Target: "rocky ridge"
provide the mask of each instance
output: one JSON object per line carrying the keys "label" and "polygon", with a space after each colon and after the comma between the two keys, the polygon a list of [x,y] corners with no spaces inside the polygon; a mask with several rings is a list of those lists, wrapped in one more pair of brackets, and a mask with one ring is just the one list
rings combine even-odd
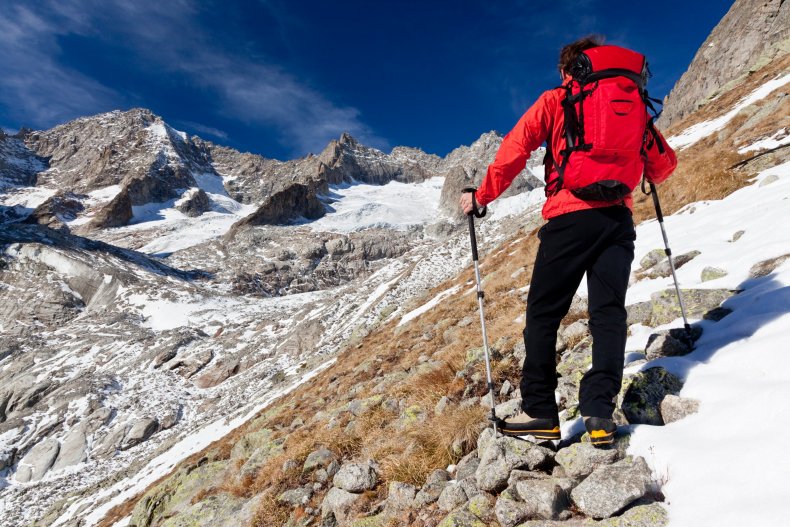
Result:
{"label": "rocky ridge", "polygon": [[782,0],[755,1],[751,0],[736,0],[727,13],[712,31],[695,55],[688,69],[681,77],[664,101],[665,107],[658,124],[663,129],[668,129],[696,110],[740,83],[743,79],[777,58],[790,52],[790,4]]}

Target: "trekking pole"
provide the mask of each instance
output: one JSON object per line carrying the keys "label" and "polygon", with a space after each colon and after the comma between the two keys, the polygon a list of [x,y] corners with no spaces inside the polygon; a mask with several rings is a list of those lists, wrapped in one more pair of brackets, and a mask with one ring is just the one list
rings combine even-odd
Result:
{"label": "trekking pole", "polygon": [[665,246],[665,253],[668,258],[675,288],[679,303],[686,333],[689,340],[689,344],[693,343],[692,336],[692,330],[687,318],[684,300],[677,279],[675,267],[670,247],[663,220],[663,214],[661,209],[656,187],[654,183],[649,182],[650,191],[649,193],[652,197]]}
{"label": "trekking pole", "polygon": [[465,188],[463,192],[472,194],[473,211],[468,214],[468,221],[476,283],[477,295],[482,332],[488,392],[489,392],[491,405],[491,415],[489,419],[491,420],[495,438],[497,433],[497,420],[495,410],[494,385],[493,386],[491,367],[484,312],[484,293],[482,289],[479,267],[477,246],[474,222],[475,217],[480,218],[484,217],[487,211],[486,206],[478,210],[475,198],[475,188]]}

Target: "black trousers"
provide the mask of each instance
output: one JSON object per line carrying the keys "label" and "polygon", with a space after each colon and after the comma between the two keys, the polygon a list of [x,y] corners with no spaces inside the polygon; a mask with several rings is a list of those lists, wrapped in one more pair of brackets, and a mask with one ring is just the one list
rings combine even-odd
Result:
{"label": "black trousers", "polygon": [[593,340],[593,365],[582,378],[580,388],[580,411],[583,416],[611,418],[614,408],[614,400],[621,386],[627,327],[626,323],[625,296],[634,254],[635,231],[630,210],[620,205],[610,207],[572,212],[552,218],[538,232],[540,243],[530,285],[524,334],[526,353],[520,385],[523,409],[532,417],[549,418],[556,416],[558,411],[554,393],[557,386],[555,345],[559,324],[568,311],[574,295],[586,271],[588,289],[589,325]]}

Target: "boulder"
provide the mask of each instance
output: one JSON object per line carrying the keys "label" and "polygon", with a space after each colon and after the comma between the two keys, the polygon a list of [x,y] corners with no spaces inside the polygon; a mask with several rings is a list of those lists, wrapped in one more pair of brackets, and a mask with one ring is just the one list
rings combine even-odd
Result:
{"label": "boulder", "polygon": [[323,499],[321,507],[322,525],[345,525],[350,518],[350,512],[353,505],[361,496],[361,494],[352,493],[336,487],[332,487]]}
{"label": "boulder", "polygon": [[485,523],[472,513],[464,508],[459,509],[451,512],[439,523],[438,527],[486,527],[486,523]]}
{"label": "boulder", "polygon": [[652,504],[634,506],[620,516],[607,519],[601,521],[596,524],[599,527],[666,527],[669,523],[669,519],[667,511],[660,503],[650,503]]}
{"label": "boulder", "polygon": [[513,490],[509,489],[501,493],[496,501],[495,508],[495,514],[499,524],[503,527],[514,527],[532,516],[534,512],[531,506],[521,501]]}
{"label": "boulder", "polygon": [[60,450],[60,444],[55,438],[48,438],[34,445],[20,461],[18,465],[15,477],[16,481],[24,483],[40,480],[44,475],[54,464]]}
{"label": "boulder", "polygon": [[651,480],[651,472],[644,459],[640,457],[634,458],[629,457],[610,465],[601,466],[594,471],[571,492],[571,497],[575,505],[585,514],[596,519],[608,518],[620,511],[628,505],[645,495],[649,488]]}
{"label": "boulder", "polygon": [[213,387],[218,385],[239,372],[240,366],[238,359],[227,359],[223,358],[218,361],[212,366],[201,373],[193,380],[196,386],[204,389]]}
{"label": "boulder", "polygon": [[701,281],[704,282],[713,280],[727,276],[728,272],[724,269],[710,266],[706,266],[701,272]]}
{"label": "boulder", "polygon": [[700,402],[696,399],[684,398],[670,394],[663,399],[660,405],[660,412],[663,422],[667,424],[680,420],[698,411]]}
{"label": "boulder", "polygon": [[64,438],[59,451],[57,459],[53,465],[52,470],[58,470],[70,466],[78,464],[87,460],[87,439],[86,434],[88,422],[81,422],[70,430]]}
{"label": "boulder", "polygon": [[582,319],[574,322],[565,328],[561,333],[561,337],[569,346],[573,346],[590,335],[589,324],[588,320]]}
{"label": "boulder", "polygon": [[126,450],[149,439],[159,428],[159,424],[157,420],[152,418],[143,418],[135,421],[120,446],[121,450]]}
{"label": "boulder", "polygon": [[480,462],[476,450],[464,456],[458,463],[457,462],[455,475],[457,480],[463,480],[469,477],[474,477],[475,473]]}
{"label": "boulder", "polygon": [[621,408],[629,424],[664,425],[659,408],[662,401],[669,394],[677,395],[682,387],[682,381],[676,376],[661,367],[654,367],[637,373],[626,383],[627,387],[624,393]]}
{"label": "boulder", "polygon": [[347,491],[357,493],[375,488],[378,481],[377,469],[372,462],[362,463],[349,462],[343,464],[333,478],[333,482],[334,486]]}
{"label": "boulder", "polygon": [[564,470],[568,477],[581,479],[589,475],[598,467],[611,464],[618,460],[619,454],[617,450],[611,449],[606,450],[593,447],[591,443],[576,443],[562,449],[556,454],[555,459]]}
{"label": "boulder", "polygon": [[435,481],[426,483],[417,493],[414,499],[414,506],[419,509],[437,501],[446,487],[450,484],[446,481]]}
{"label": "boulder", "polygon": [[641,269],[645,270],[650,268],[654,266],[666,257],[665,249],[661,248],[657,248],[652,250],[645,255],[640,261]]}
{"label": "boulder", "polygon": [[[688,318],[702,318],[705,313],[717,307],[723,302],[734,295],[736,291],[725,289],[683,289],[682,293],[686,307]],[[649,325],[656,326],[669,323],[681,317],[681,313],[675,289],[671,288],[651,294],[652,313]]]}
{"label": "boulder", "polygon": [[302,506],[308,503],[313,493],[312,488],[308,485],[288,490],[278,496],[277,501],[282,504],[286,504],[292,507]]}
{"label": "boulder", "polygon": [[657,358],[663,357],[680,356],[685,355],[691,352],[692,348],[687,339],[677,339],[668,332],[660,334],[654,334],[649,337],[645,351],[645,355],[648,360],[653,360]]}
{"label": "boulder", "polygon": [[444,511],[450,511],[463,504],[469,499],[462,485],[454,482],[450,482],[443,489],[437,501],[437,504],[440,509]]}
{"label": "boulder", "polygon": [[484,450],[476,474],[476,480],[478,488],[485,491],[494,491],[501,490],[506,484],[512,470],[516,468],[526,468],[533,470],[543,465],[553,457],[553,453],[548,449],[530,442],[521,440],[511,437],[502,437],[497,439]]}
{"label": "boulder", "polygon": [[633,304],[626,306],[627,316],[627,324],[628,326],[639,323],[645,325],[649,324],[652,316],[652,303],[648,301]]}
{"label": "boulder", "polygon": [[175,208],[184,214],[189,217],[197,217],[210,210],[210,202],[208,197],[204,190],[199,188],[194,188],[187,191],[177,203]]}
{"label": "boulder", "polygon": [[[671,267],[668,258],[659,262],[642,275],[647,278],[659,278],[671,276]],[[675,269],[679,269],[702,253],[696,250],[673,257],[673,261]]]}
{"label": "boulder", "polygon": [[414,486],[403,482],[392,481],[389,485],[388,495],[385,507],[385,513],[397,515],[404,510],[412,507],[417,490]]}
{"label": "boulder", "polygon": [[536,480],[524,480],[517,483],[516,488],[518,494],[523,501],[531,510],[530,516],[550,520],[558,519],[561,512],[567,508],[568,502],[566,493],[560,485],[553,479],[540,479]]}
{"label": "boulder", "polygon": [[790,254],[787,254],[761,261],[752,266],[749,271],[749,277],[754,279],[766,276],[773,272],[790,257]]}
{"label": "boulder", "polygon": [[325,448],[321,448],[310,453],[307,457],[303,465],[302,472],[304,474],[308,474],[320,468],[327,469],[332,463],[337,461],[337,458],[333,452]]}
{"label": "boulder", "polygon": [[126,225],[133,218],[132,201],[128,187],[124,187],[117,195],[94,216],[87,226],[87,230],[96,229],[118,227]]}

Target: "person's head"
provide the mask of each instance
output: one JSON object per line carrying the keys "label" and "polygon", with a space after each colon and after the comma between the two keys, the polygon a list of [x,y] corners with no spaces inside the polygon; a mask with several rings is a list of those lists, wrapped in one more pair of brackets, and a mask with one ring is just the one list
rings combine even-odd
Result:
{"label": "person's head", "polygon": [[571,67],[580,54],[586,50],[603,45],[604,41],[604,37],[600,35],[589,35],[576,41],[566,45],[561,49],[559,58],[558,67],[560,74],[563,79],[570,74]]}

